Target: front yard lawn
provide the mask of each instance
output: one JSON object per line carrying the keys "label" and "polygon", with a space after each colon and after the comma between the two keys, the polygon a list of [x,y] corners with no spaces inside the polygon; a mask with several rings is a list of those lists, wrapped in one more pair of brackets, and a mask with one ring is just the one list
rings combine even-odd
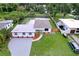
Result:
{"label": "front yard lawn", "polygon": [[57,32],[49,35],[44,35],[43,38],[36,42],[33,42],[32,45],[31,51],[30,55],[35,56],[35,55],[38,56],[72,56],[79,55],[79,54],[77,54],[73,53],[73,52],[69,46],[68,45],[68,39],[63,37],[60,33],[61,32]]}

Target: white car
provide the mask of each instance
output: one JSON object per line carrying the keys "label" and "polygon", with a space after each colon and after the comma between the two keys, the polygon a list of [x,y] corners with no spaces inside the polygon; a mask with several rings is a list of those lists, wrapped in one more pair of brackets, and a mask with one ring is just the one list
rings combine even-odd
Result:
{"label": "white car", "polygon": [[79,55],[79,46],[75,41],[71,41],[70,43],[69,41],[69,46],[72,48],[73,52],[78,53]]}

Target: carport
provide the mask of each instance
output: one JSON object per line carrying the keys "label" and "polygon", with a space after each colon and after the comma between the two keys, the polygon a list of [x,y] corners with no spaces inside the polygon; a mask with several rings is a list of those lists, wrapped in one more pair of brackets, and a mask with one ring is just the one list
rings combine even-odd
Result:
{"label": "carport", "polygon": [[11,38],[10,43],[9,41],[8,47],[12,56],[29,56],[30,54],[30,52],[32,44],[32,38]]}

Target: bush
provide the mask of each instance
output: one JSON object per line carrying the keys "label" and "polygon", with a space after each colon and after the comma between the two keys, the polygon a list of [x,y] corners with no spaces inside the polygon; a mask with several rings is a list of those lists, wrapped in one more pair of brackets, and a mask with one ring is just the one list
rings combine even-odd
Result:
{"label": "bush", "polygon": [[28,15],[24,12],[12,11],[14,12],[7,13],[7,15],[4,15],[3,18],[7,20],[10,19],[14,21],[13,23],[16,24],[17,23],[21,23],[21,21]]}

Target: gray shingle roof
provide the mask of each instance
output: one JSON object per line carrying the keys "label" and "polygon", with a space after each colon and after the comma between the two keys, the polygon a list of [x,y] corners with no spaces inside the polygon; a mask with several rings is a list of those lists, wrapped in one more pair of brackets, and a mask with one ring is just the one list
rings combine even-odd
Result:
{"label": "gray shingle roof", "polygon": [[0,29],[6,28],[5,27],[6,25],[13,22],[13,20],[2,20],[4,21],[0,21]]}
{"label": "gray shingle roof", "polygon": [[49,20],[43,20],[37,19],[39,20],[35,20],[34,28],[51,28],[51,26]]}
{"label": "gray shingle roof", "polygon": [[5,26],[5,24],[0,24],[0,29],[3,29]]}

